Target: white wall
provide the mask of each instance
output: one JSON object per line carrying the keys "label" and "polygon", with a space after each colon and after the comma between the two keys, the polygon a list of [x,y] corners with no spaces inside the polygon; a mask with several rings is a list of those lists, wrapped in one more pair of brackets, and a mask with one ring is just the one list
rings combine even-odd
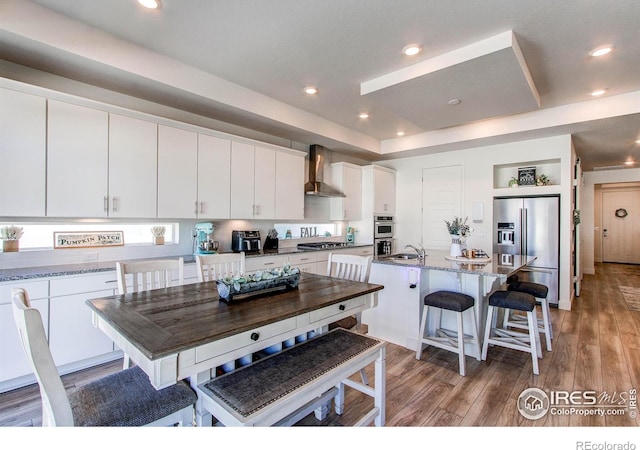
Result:
{"label": "white wall", "polygon": [[[421,210],[422,172],[424,168],[440,167],[461,164],[463,168],[463,198],[462,217],[471,216],[472,203],[478,201],[484,204],[484,222],[472,224],[474,230],[467,243],[471,247],[483,249],[492,254],[493,238],[492,224],[493,210],[493,196],[506,194],[504,189],[493,189],[494,165],[514,164],[553,159],[561,159],[562,182],[555,190],[561,194],[561,234],[560,238],[561,252],[560,309],[570,309],[573,289],[570,260],[570,244],[572,216],[571,202],[572,146],[570,135],[560,135],[555,137],[473,148],[463,150],[395,160],[383,161],[377,163],[397,170],[396,181],[396,226],[397,248],[402,249],[407,244],[422,243],[427,249],[429,245],[428,236],[421,236]],[[518,191],[506,193],[518,196]]]}
{"label": "white wall", "polygon": [[601,184],[627,182],[636,182],[640,181],[640,169],[622,169],[620,170],[596,171],[584,173],[582,196],[581,216],[582,234],[582,255],[583,273],[588,274],[595,274],[595,256],[594,252],[595,242],[595,238],[600,236],[600,231],[595,230],[595,224],[594,215],[596,211],[595,196],[595,186]]}

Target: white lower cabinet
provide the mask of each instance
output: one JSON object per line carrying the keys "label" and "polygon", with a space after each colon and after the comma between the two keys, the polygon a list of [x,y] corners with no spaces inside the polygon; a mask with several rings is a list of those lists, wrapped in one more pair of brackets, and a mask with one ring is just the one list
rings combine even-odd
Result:
{"label": "white lower cabinet", "polygon": [[39,310],[45,325],[45,333],[48,333],[48,281],[36,281],[38,282],[0,283],[0,392],[8,390],[35,382],[32,370],[24,352],[13,316],[13,310],[11,298],[11,288],[23,288],[27,290],[33,307]]}
{"label": "white lower cabinet", "polygon": [[49,344],[56,366],[77,365],[82,367],[82,361],[100,358],[108,360],[114,351],[114,344],[105,334],[93,325],[91,309],[85,304],[88,299],[113,295],[116,287],[114,281],[116,277],[115,271],[101,274],[82,275],[73,277],[58,277],[50,280],[50,307],[49,330]]}

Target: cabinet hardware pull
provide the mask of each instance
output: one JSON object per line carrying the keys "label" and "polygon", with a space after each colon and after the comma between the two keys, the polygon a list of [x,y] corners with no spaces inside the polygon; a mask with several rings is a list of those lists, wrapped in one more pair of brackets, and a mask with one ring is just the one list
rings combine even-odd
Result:
{"label": "cabinet hardware pull", "polygon": [[344,311],[346,308],[347,307],[343,304],[341,304],[340,306],[339,304],[339,309],[340,311]]}
{"label": "cabinet hardware pull", "polygon": [[112,211],[114,211],[114,212],[118,210],[117,202],[117,198],[118,197],[114,196],[112,198]]}
{"label": "cabinet hardware pull", "polygon": [[250,340],[257,341],[259,339],[260,335],[258,332],[253,332],[250,337],[252,339]]}
{"label": "cabinet hardware pull", "polygon": [[199,209],[200,214],[203,214],[204,212],[204,205],[203,207],[204,202],[201,201],[200,204],[200,211]]}
{"label": "cabinet hardware pull", "polygon": [[196,201],[194,202],[195,206],[195,210],[194,212],[197,216],[198,212],[198,202]]}
{"label": "cabinet hardware pull", "polygon": [[108,210],[108,196],[104,196],[103,203],[104,201],[104,211],[107,212]]}

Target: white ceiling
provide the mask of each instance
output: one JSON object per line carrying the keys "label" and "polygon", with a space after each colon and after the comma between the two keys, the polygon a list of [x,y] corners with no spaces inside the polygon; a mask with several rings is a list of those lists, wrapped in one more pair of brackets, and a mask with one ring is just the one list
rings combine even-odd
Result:
{"label": "white ceiling", "polygon": [[[191,112],[303,144],[321,143],[329,149],[375,160],[568,133],[573,134],[576,149],[586,171],[599,166],[617,166],[630,159],[640,162],[640,84],[640,3],[636,0],[578,1],[538,0],[274,0],[162,0],[162,9],[147,12],[133,0],[88,1],[84,0],[0,0],[0,59]],[[587,56],[591,49],[604,44],[615,44],[614,53],[598,59]],[[401,49],[408,43],[421,43],[424,52],[412,58],[401,55]],[[306,85],[317,85],[320,93],[312,98],[302,92]],[[591,98],[588,92],[601,86],[609,89],[603,97]],[[454,97],[463,101],[455,107],[446,103]],[[370,119],[359,119],[359,112],[369,112]],[[398,130],[406,131],[405,137],[395,137]]]}

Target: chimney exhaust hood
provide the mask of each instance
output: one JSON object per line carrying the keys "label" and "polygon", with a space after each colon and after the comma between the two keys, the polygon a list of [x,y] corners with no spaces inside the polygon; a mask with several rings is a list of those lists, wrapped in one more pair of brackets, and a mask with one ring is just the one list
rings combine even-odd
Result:
{"label": "chimney exhaust hood", "polygon": [[305,185],[305,194],[307,195],[321,197],[345,197],[345,195],[334,188],[324,183],[323,177],[324,171],[325,149],[322,145],[310,145],[309,162],[309,180]]}

